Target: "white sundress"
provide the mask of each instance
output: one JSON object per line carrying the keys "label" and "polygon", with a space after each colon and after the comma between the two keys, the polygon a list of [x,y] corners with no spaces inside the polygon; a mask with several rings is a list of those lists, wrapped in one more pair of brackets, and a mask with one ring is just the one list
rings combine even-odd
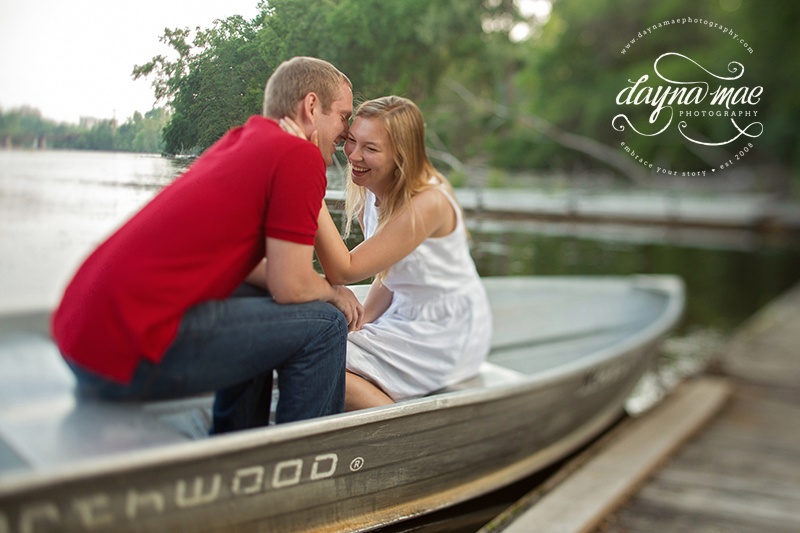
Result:
{"label": "white sundress", "polygon": [[[476,375],[489,352],[492,332],[492,319],[487,295],[469,252],[466,229],[460,209],[444,187],[438,188],[447,197],[457,214],[456,228],[446,236],[426,239],[414,251],[390,268],[382,282],[393,293],[392,302],[384,314],[358,331],[349,333],[347,349],[347,369],[377,384],[395,401],[422,396]],[[377,212],[374,195],[368,191],[363,219],[365,239],[371,237],[377,229]]]}

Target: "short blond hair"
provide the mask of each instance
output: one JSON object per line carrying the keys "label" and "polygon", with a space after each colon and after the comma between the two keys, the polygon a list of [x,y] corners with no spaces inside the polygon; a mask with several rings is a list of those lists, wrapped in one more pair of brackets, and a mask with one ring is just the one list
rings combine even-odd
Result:
{"label": "short blond hair", "polygon": [[327,61],[311,57],[298,56],[281,63],[268,80],[265,89],[262,114],[267,117],[278,119],[286,116],[294,117],[297,105],[307,94],[314,92],[320,99],[323,113],[328,113],[333,103],[337,98],[342,85],[347,84],[352,90],[352,84],[347,77]]}

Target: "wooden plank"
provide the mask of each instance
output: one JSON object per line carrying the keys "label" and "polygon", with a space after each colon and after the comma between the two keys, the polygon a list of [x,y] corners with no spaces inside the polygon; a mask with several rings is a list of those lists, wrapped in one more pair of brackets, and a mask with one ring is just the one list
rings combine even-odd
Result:
{"label": "wooden plank", "polygon": [[753,315],[735,334],[726,349],[722,364],[725,374],[735,377],[743,381],[776,387],[786,387],[796,391],[800,383],[800,371],[798,343],[800,327],[800,282],[789,290]]}
{"label": "wooden plank", "polygon": [[784,389],[737,383],[734,396],[726,407],[725,412],[670,459],[668,466],[655,474],[626,505],[606,518],[597,530],[607,533],[643,533],[692,530],[698,533],[728,531],[745,533],[778,532],[800,532],[800,441],[796,438],[800,430],[800,404],[797,394]]}
{"label": "wooden plank", "polygon": [[605,516],[621,504],[657,467],[715,415],[730,395],[731,385],[724,378],[698,378],[682,385],[671,397],[647,415],[628,424],[619,434],[584,465],[502,529],[504,533],[551,532],[591,532]]}

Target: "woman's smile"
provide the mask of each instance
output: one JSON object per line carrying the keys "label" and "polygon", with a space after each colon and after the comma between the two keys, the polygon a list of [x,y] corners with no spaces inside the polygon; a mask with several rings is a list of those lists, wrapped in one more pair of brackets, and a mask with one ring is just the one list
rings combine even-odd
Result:
{"label": "woman's smile", "polygon": [[368,172],[369,170],[370,169],[354,165],[351,162],[351,169],[354,175],[359,176],[359,177]]}

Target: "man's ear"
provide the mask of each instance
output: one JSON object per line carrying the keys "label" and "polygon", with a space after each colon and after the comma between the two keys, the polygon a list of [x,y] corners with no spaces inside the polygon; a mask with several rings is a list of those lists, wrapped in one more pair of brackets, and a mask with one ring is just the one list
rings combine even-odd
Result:
{"label": "man's ear", "polygon": [[319,98],[314,92],[310,92],[305,96],[301,102],[300,117],[304,124],[307,120],[309,125],[315,125],[317,117],[321,110]]}
{"label": "man's ear", "polygon": [[311,92],[298,102],[295,109],[295,116],[291,117],[303,131],[307,139],[311,139],[316,129],[316,121],[321,111],[319,98],[315,93]]}

